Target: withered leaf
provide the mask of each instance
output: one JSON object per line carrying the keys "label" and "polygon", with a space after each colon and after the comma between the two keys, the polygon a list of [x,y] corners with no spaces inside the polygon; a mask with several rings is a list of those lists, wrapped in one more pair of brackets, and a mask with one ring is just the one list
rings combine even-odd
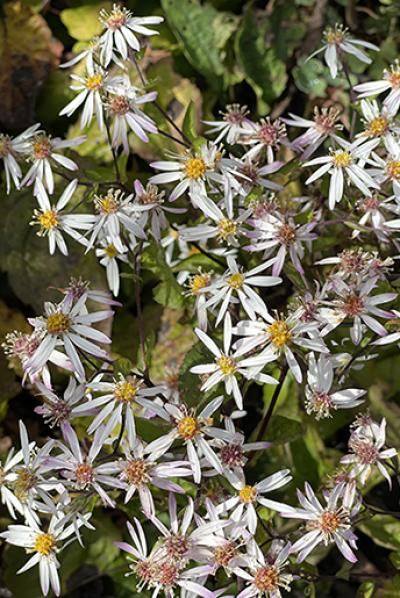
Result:
{"label": "withered leaf", "polygon": [[22,130],[34,122],[35,116],[35,102],[40,87],[50,71],[58,65],[63,46],[60,42],[53,39],[51,31],[43,17],[32,10],[29,6],[18,1],[5,3],[2,8],[2,14],[0,20],[0,95],[1,99],[0,126],[4,130],[12,132]]}

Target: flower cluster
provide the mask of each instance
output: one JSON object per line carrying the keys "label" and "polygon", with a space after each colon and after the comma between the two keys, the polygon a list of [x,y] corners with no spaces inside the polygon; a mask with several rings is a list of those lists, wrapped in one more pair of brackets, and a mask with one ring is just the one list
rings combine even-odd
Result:
{"label": "flower cluster", "polygon": [[[219,120],[204,121],[214,139],[174,139],[179,150],[149,164],[156,172],[145,182],[129,184],[121,177],[118,153],[130,154],[134,135],[143,143],[161,132],[146,111],[148,103],[157,108],[156,95],[146,80],[139,61],[143,39],[156,34],[163,17],[134,17],[130,10],[116,5],[99,15],[104,31],[84,51],[62,66],[79,67],[71,76],[75,97],[59,113],[70,117],[79,111],[83,131],[95,120],[114,156],[115,180],[95,184],[64,172],[79,170],[78,164],[58,151],[80,145],[86,137],[63,140],[49,137],[36,124],[14,139],[0,135],[0,155],[4,163],[7,190],[32,184],[36,203],[32,224],[40,227],[38,234],[48,237],[49,253],[69,254],[64,234],[97,257],[105,269],[109,292],[117,298],[124,277],[134,281],[141,359],[123,364],[112,344],[112,317],[120,305],[109,293],[92,289],[88,282],[72,279],[57,302],[45,302],[44,315],[28,319],[32,332],[7,334],[3,347],[12,365],[17,361],[23,384],[42,401],[36,411],[51,430],[51,438],[41,446],[29,439],[25,424],[20,421],[20,449],[12,450],[0,468],[1,499],[14,523],[0,534],[5,541],[34,553],[18,573],[38,564],[42,591],[61,595],[58,554],[75,539],[82,543],[80,528],[95,529],[90,520],[93,509],[128,507],[127,537],[115,544],[128,555],[127,575],[133,575],[132,592],[216,598],[234,583],[240,598],[278,597],[297,583],[302,562],[321,546],[335,546],[351,564],[357,561],[357,522],[368,509],[362,492],[368,479],[384,477],[390,486],[397,451],[386,444],[386,420],[359,414],[351,427],[341,471],[322,487],[296,490],[300,507],[293,506],[291,465],[268,456],[279,442],[270,440],[270,419],[283,390],[291,384],[297,422],[335,418],[337,410],[357,410],[368,401],[368,393],[352,377],[387,346],[400,342],[398,293],[391,283],[400,242],[400,129],[396,120],[400,104],[398,63],[383,73],[382,80],[355,85],[361,117],[359,130],[347,127],[339,109],[317,105],[310,120],[289,113],[288,117],[252,119],[246,106],[228,105]],[[158,274],[161,284],[153,291],[157,302],[167,306],[170,293],[184,304],[196,344],[185,364],[178,360],[176,371],[154,372],[149,362],[143,328],[140,290],[142,269]],[[369,65],[371,58],[358,47],[375,51],[377,46],[352,38],[338,25],[325,31],[324,57],[333,79],[348,68],[346,53]],[[252,438],[248,438],[243,424],[252,395],[265,397],[266,409]],[[339,237],[333,254],[325,251],[324,237],[331,226]],[[290,175],[303,179],[308,196],[293,193]],[[266,465],[262,479],[250,463],[257,458]],[[69,180],[56,201],[51,200],[62,177]],[[383,102],[369,98],[391,90]],[[25,159],[31,163],[26,173],[20,167]],[[306,129],[298,138],[293,130]]]}

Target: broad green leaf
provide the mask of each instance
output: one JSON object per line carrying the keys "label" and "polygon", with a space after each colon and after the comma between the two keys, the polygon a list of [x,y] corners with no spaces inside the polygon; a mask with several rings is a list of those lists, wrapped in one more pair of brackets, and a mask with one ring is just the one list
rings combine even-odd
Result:
{"label": "broad green leaf", "polygon": [[400,521],[389,515],[375,515],[370,520],[359,523],[358,526],[360,530],[371,538],[378,545],[391,550],[400,550]]}
{"label": "broad green leaf", "polygon": [[269,104],[279,97],[284,91],[287,80],[286,68],[284,63],[277,57],[274,49],[266,44],[265,39],[266,24],[257,22],[254,11],[250,6],[245,14],[241,25],[236,36],[236,52],[248,82],[252,85],[257,97],[265,103]]}
{"label": "broad green leaf", "polygon": [[293,70],[293,76],[297,87],[306,94],[310,94],[311,97],[323,97],[327,87],[326,68],[325,70],[323,64],[320,60],[312,59],[306,62],[300,62]]}
{"label": "broad green leaf", "polygon": [[[52,256],[48,255],[48,238],[37,236],[38,227],[30,226],[33,212],[38,206],[32,196],[32,189],[28,188],[19,192],[14,192],[7,196],[2,197],[0,204],[0,217],[3,233],[0,237],[0,253],[3,257],[0,264],[1,269],[8,274],[9,282],[14,292],[20,300],[32,306],[38,313],[42,312],[44,300],[59,300],[63,296],[54,289],[66,287],[71,276],[83,278],[92,282],[93,288],[106,290],[105,274],[93,253],[84,256],[84,247],[67,236],[66,241],[69,248],[69,256],[64,256],[58,252]],[[56,188],[55,197],[59,197],[60,189],[64,189],[64,182],[61,186]],[[71,207],[75,201],[71,200]],[[78,211],[84,211],[83,207]]]}
{"label": "broad green leaf", "polygon": [[224,67],[218,51],[218,31],[215,27],[219,22],[220,17],[218,11],[208,4],[201,5],[197,0],[160,0],[169,25],[177,38],[181,42],[185,56],[195,69],[206,78],[210,87],[218,92],[224,87]]}
{"label": "broad green leaf", "polygon": [[297,439],[303,435],[304,430],[302,425],[299,421],[287,418],[280,415],[277,415],[272,417],[271,421],[266,432],[265,439],[275,444],[291,442]]}

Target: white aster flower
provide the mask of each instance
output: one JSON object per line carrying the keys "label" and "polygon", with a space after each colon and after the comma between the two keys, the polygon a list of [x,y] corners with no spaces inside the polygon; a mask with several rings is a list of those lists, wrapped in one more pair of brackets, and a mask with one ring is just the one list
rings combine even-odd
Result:
{"label": "white aster flower", "polygon": [[[219,598],[220,592],[212,592],[204,586],[204,578],[199,578],[200,583],[193,581],[192,570],[182,571],[183,562],[179,555],[175,558],[166,556],[158,550],[158,545],[154,546],[150,553],[142,526],[138,520],[134,518],[135,527],[128,521],[127,526],[133,545],[123,542],[115,542],[120,549],[128,553],[131,561],[129,575],[133,574],[138,578],[137,591],[142,592],[144,588],[153,590],[153,596],[158,596],[161,591],[169,598],[176,596],[175,592],[180,590],[186,598],[197,596],[205,598]],[[187,547],[184,541],[175,543],[174,551],[185,551]],[[171,522],[174,530],[179,531],[179,526],[176,514],[172,512]],[[186,511],[187,516],[181,525],[181,531],[191,513],[190,509]]]}
{"label": "white aster flower", "polygon": [[193,523],[194,513],[194,504],[191,497],[188,498],[188,504],[183,513],[181,521],[179,521],[177,514],[177,504],[174,494],[170,493],[169,496],[168,506],[170,525],[169,529],[156,515],[146,514],[150,520],[162,535],[160,545],[157,549],[157,556],[161,559],[167,559],[171,562],[181,567],[190,560],[194,560],[198,561],[204,558],[205,549],[215,545],[215,538],[214,533],[229,522],[216,519],[206,523],[198,519],[198,524],[190,531]]}
{"label": "white aster flower", "polygon": [[381,185],[388,181],[392,184],[393,192],[398,201],[400,198],[400,144],[395,140],[389,137],[386,141],[386,145],[388,152],[384,158],[375,153],[368,159],[367,163],[373,166],[369,173],[374,177],[378,184]]}
{"label": "white aster flower", "polygon": [[41,181],[37,179],[36,186],[36,196],[40,209],[34,211],[34,218],[30,224],[33,225],[39,225],[40,229],[37,234],[40,236],[47,236],[49,244],[49,253],[53,255],[57,247],[63,255],[68,255],[68,249],[63,237],[62,232],[64,232],[82,244],[86,244],[85,237],[77,230],[89,230],[92,226],[94,220],[94,216],[87,214],[81,214],[63,213],[62,211],[68,204],[76,190],[79,181],[76,179],[69,183],[55,205],[51,205],[49,198]]}
{"label": "white aster flower", "polygon": [[212,126],[207,132],[210,134],[219,133],[213,142],[217,144],[225,138],[228,144],[232,145],[238,142],[243,125],[251,122],[247,117],[248,111],[247,106],[241,106],[237,104],[226,105],[226,112],[221,111],[222,120],[216,121],[202,121],[206,124]]}
{"label": "white aster flower", "polygon": [[116,462],[109,461],[105,463],[97,465],[95,461],[105,441],[107,434],[105,429],[99,428],[94,435],[93,441],[87,453],[81,448],[78,438],[74,430],[70,424],[67,422],[63,429],[64,438],[68,445],[60,445],[61,449],[61,453],[54,457],[48,457],[45,461],[48,468],[60,470],[61,476],[59,481],[68,488],[77,491],[84,491],[88,492],[93,491],[100,497],[104,505],[115,508],[115,502],[110,497],[102,486],[107,486],[113,489],[125,489],[125,484],[120,480],[115,475],[118,470],[116,466]]}
{"label": "white aster flower", "polygon": [[307,374],[307,379],[308,383],[305,389],[305,403],[307,414],[314,414],[317,420],[328,417],[332,417],[331,412],[332,409],[352,408],[359,405],[364,401],[359,398],[366,394],[366,390],[357,389],[353,388],[331,392],[331,388],[334,381],[334,357],[322,353],[317,361],[313,352],[309,356],[309,366]]}
{"label": "white aster flower", "polygon": [[324,107],[320,110],[318,106],[314,106],[314,120],[308,119],[289,113],[290,118],[282,118],[282,121],[287,125],[295,127],[306,128],[306,132],[295,139],[290,145],[292,149],[303,152],[300,156],[302,160],[306,160],[312,154],[313,154],[328,137],[332,140],[337,141],[338,137],[334,132],[343,128],[337,121],[340,113],[338,109],[334,108],[328,108]]}
{"label": "white aster flower", "polygon": [[302,562],[314,549],[318,544],[322,543],[326,546],[334,543],[346,559],[353,563],[358,560],[353,551],[356,547],[357,538],[351,529],[352,520],[358,512],[361,504],[356,498],[356,484],[337,484],[332,491],[324,493],[324,500],[327,506],[322,505],[315,495],[310,485],[305,483],[305,495],[298,490],[297,493],[301,508],[288,507],[279,514],[283,517],[306,520],[306,533],[292,545],[291,552],[298,552],[298,562]]}
{"label": "white aster flower", "polygon": [[261,347],[261,352],[253,358],[261,370],[266,363],[277,360],[280,355],[284,356],[291,371],[298,383],[302,382],[302,372],[292,349],[294,347],[325,353],[329,352],[319,334],[317,322],[307,322],[302,321],[303,309],[299,308],[285,319],[278,317],[274,317],[269,314],[262,319],[254,321],[240,321],[234,330],[235,334],[245,337],[236,342],[235,346],[242,352],[252,351],[257,347]]}
{"label": "white aster flower", "polygon": [[151,227],[151,233],[158,243],[161,241],[161,231],[169,226],[167,215],[169,213],[177,214],[186,212],[186,208],[173,208],[164,205],[164,201],[165,191],[159,191],[157,186],[149,183],[144,187],[137,178],[134,183],[135,194],[135,203],[133,206],[134,211],[141,211],[141,225],[143,229],[150,223]]}
{"label": "white aster flower", "polygon": [[60,165],[70,171],[74,171],[78,170],[78,165],[72,160],[59,153],[59,150],[67,148],[75,147],[85,141],[86,137],[82,136],[71,139],[52,138],[41,131],[36,131],[34,135],[27,144],[26,151],[28,155],[28,159],[33,163],[21,183],[23,185],[31,185],[34,181],[34,194],[38,195],[38,181],[42,182],[45,186],[51,195],[54,191],[54,178],[52,168],[53,165]]}
{"label": "white aster flower", "polygon": [[359,84],[354,87],[354,91],[358,93],[360,98],[375,96],[390,90],[390,92],[384,100],[384,106],[388,109],[391,114],[397,114],[400,104],[400,64],[397,59],[390,67],[390,69],[385,69],[383,72],[383,78],[379,80]]}
{"label": "white aster flower", "polygon": [[121,239],[121,234],[125,231],[132,235],[141,239],[147,238],[140,223],[138,214],[134,212],[134,207],[132,202],[133,194],[126,196],[119,190],[109,189],[106,195],[95,196],[94,203],[97,213],[90,231],[90,237],[88,243],[87,251],[93,247],[95,241],[100,235],[104,236],[108,236],[120,253],[124,253],[124,245]]}
{"label": "white aster flower", "polygon": [[397,454],[396,448],[385,448],[386,438],[386,421],[384,417],[380,424],[373,422],[355,429],[351,434],[348,445],[350,452],[341,459],[341,463],[343,463],[351,466],[350,475],[358,479],[363,486],[371,473],[373,466],[377,466],[378,470],[388,482],[391,489],[391,478],[384,464],[386,460],[394,458]]}
{"label": "white aster flower", "polygon": [[178,280],[181,284],[185,282],[186,291],[184,295],[195,298],[195,309],[198,326],[201,330],[206,331],[208,326],[208,315],[206,306],[209,293],[204,290],[212,284],[213,276],[213,272],[203,272],[200,267],[196,274],[190,275],[186,278],[186,281]]}
{"label": "white aster flower", "polygon": [[327,173],[330,174],[329,199],[329,209],[333,210],[335,206],[342,198],[344,190],[344,183],[346,174],[350,182],[367,196],[370,194],[369,188],[379,189],[379,185],[356,161],[368,159],[370,153],[375,146],[375,139],[357,145],[357,143],[352,144],[340,139],[340,144],[344,149],[332,150],[328,156],[318,157],[306,162],[304,166],[322,165],[306,180],[306,184],[310,184]]}
{"label": "white aster flower", "polygon": [[348,30],[337,24],[333,27],[328,27],[324,32],[324,36],[326,43],[306,60],[308,60],[320,53],[324,51],[324,59],[330,70],[332,78],[336,78],[338,70],[342,69],[342,56],[347,53],[356,57],[362,62],[369,64],[373,61],[362,51],[357,47],[359,46],[379,52],[379,47],[371,43],[349,37]]}
{"label": "white aster flower", "polygon": [[387,335],[387,331],[384,327],[374,316],[385,318],[392,318],[394,314],[390,311],[382,310],[378,305],[392,301],[397,298],[397,293],[386,293],[370,296],[370,292],[376,287],[377,277],[369,279],[358,287],[350,286],[343,281],[335,283],[335,291],[339,297],[338,299],[327,303],[333,305],[333,309],[329,308],[320,311],[327,323],[320,333],[324,336],[334,329],[346,319],[353,319],[353,324],[350,333],[351,338],[354,344],[359,344],[363,336],[363,324],[379,336],[383,337]]}
{"label": "white aster flower", "polygon": [[284,266],[287,255],[288,254],[295,268],[299,273],[303,274],[304,270],[301,263],[305,253],[303,243],[309,244],[318,237],[313,231],[317,223],[316,221],[301,225],[297,225],[292,218],[285,218],[279,215],[267,215],[263,217],[250,220],[254,228],[246,234],[251,240],[251,244],[245,248],[251,251],[264,251],[266,256],[269,256],[278,250],[273,260],[272,272],[273,276],[279,276]]}
{"label": "white aster flower", "polygon": [[187,459],[190,465],[195,483],[201,483],[201,458],[204,457],[208,465],[214,468],[218,473],[222,473],[222,466],[211,445],[209,438],[213,439],[219,435],[219,429],[212,427],[214,413],[221,405],[224,397],[220,396],[210,401],[197,415],[195,410],[189,410],[183,405],[175,405],[171,403],[166,403],[162,406],[153,401],[139,398],[138,402],[165,421],[169,422],[172,427],[171,431],[148,444],[144,451],[156,458],[167,452],[176,439],[183,441],[187,452]]}
{"label": "white aster flower", "polygon": [[11,189],[11,179],[15,186],[18,190],[20,187],[20,180],[22,177],[22,172],[18,161],[20,157],[28,152],[29,144],[30,139],[37,131],[41,124],[35,124],[14,138],[4,134],[0,134],[0,158],[3,162],[6,181],[7,194]]}
{"label": "white aster flower", "polygon": [[275,158],[274,154],[283,142],[287,141],[286,132],[286,126],[279,118],[272,122],[269,116],[256,123],[250,121],[244,124],[241,131],[240,144],[253,146],[249,149],[243,158],[253,160],[258,157],[262,152],[266,152],[267,163],[272,164]]}
{"label": "white aster flower", "polygon": [[243,225],[246,221],[251,213],[251,209],[243,210],[238,209],[238,216],[235,217],[232,204],[230,203],[222,209],[212,200],[205,195],[201,194],[196,196],[196,202],[198,207],[204,214],[207,217],[213,221],[212,223],[206,223],[191,227],[184,228],[181,232],[181,238],[185,241],[197,241],[202,242],[211,238],[217,238],[218,242],[238,247],[239,243],[237,238],[245,233]]}
{"label": "white aster flower", "polygon": [[234,496],[216,506],[216,513],[230,512],[230,519],[239,525],[248,529],[251,534],[255,535],[257,527],[257,515],[256,508],[258,504],[275,511],[282,511],[286,509],[287,505],[270,499],[263,496],[265,494],[281,488],[291,481],[292,477],[288,469],[284,469],[269,476],[254,485],[246,484],[244,481],[231,476],[230,481],[237,493]]}
{"label": "white aster flower", "polygon": [[128,256],[127,258],[128,247],[123,244],[118,248],[115,246],[110,237],[101,240],[99,249],[98,247],[95,252],[97,257],[100,258],[100,264],[106,268],[106,272],[108,287],[115,297],[119,295],[120,282],[120,278],[118,262],[128,263]]}
{"label": "white aster flower", "polygon": [[69,118],[83,104],[83,109],[80,121],[81,130],[89,125],[95,113],[99,127],[103,130],[104,122],[104,108],[101,94],[103,91],[107,77],[107,73],[101,69],[93,66],[89,63],[87,66],[86,76],[83,77],[78,75],[72,74],[71,79],[76,82],[70,88],[80,93],[60,111],[59,116],[67,115]]}
{"label": "white aster flower", "polygon": [[[7,543],[17,546],[25,548],[27,552],[34,552],[25,565],[19,569],[18,574],[22,573],[37,565],[39,566],[40,583],[43,594],[46,596],[51,588],[56,596],[59,596],[61,591],[58,570],[60,566],[57,555],[63,548],[60,544],[69,537],[68,545],[74,538],[70,538],[76,531],[75,525],[69,525],[64,528],[60,523],[60,517],[53,516],[45,533],[39,524],[23,525],[10,525],[6,531],[1,533],[0,536],[5,539]],[[81,526],[89,520],[91,514],[84,516],[83,520],[77,525]]]}
{"label": "white aster flower", "polygon": [[106,68],[111,60],[115,51],[119,53],[125,61],[128,57],[129,50],[139,51],[141,47],[137,35],[144,36],[149,36],[158,35],[158,31],[149,28],[148,25],[157,25],[164,21],[163,17],[155,16],[133,17],[131,11],[124,7],[118,4],[113,4],[112,10],[108,11],[104,9],[101,10],[99,18],[105,29],[104,33],[100,36],[99,43],[101,47],[100,60]]}
{"label": "white aster flower", "polygon": [[24,365],[26,371],[33,374],[42,369],[56,348],[62,346],[72,364],[78,380],[82,381],[86,377],[79,352],[87,353],[100,359],[108,357],[107,352],[96,345],[93,341],[104,344],[110,344],[110,340],[105,334],[93,328],[92,324],[108,318],[114,313],[110,310],[102,310],[90,313],[83,312],[87,296],[83,296],[79,301],[74,304],[71,297],[67,297],[58,304],[46,302],[44,306],[45,313],[44,317],[34,318],[29,320],[41,337],[41,341],[37,349]]}
{"label": "white aster flower", "polygon": [[78,406],[77,404],[83,399],[85,391],[85,384],[78,384],[75,378],[70,375],[68,383],[62,398],[53,390],[40,382],[36,382],[36,386],[39,392],[39,396],[43,399],[43,404],[35,408],[35,412],[41,415],[46,423],[51,427],[58,426],[62,429],[71,419],[77,416],[75,410]]}
{"label": "white aster flower", "polygon": [[248,547],[248,567],[250,571],[244,568],[238,567],[234,569],[235,574],[246,582],[246,587],[237,596],[237,598],[251,598],[255,596],[260,598],[264,597],[269,598],[282,598],[280,588],[286,591],[290,591],[290,587],[293,577],[289,572],[285,572],[285,568],[288,564],[288,558],[291,551],[291,543],[286,544],[277,540],[273,541],[270,549],[265,556],[264,553],[256,543],[255,540],[250,540]]}
{"label": "white aster flower", "polygon": [[195,206],[197,205],[197,195],[206,193],[206,183],[210,183],[213,181],[221,182],[221,174],[217,173],[222,157],[221,153],[217,145],[210,143],[203,143],[198,152],[194,153],[187,150],[185,154],[171,154],[172,161],[157,161],[150,164],[153,168],[164,172],[152,176],[149,180],[150,183],[157,184],[162,184],[179,181],[169,196],[169,201],[174,201],[188,191]]}
{"label": "white aster flower", "polygon": [[[232,325],[230,313],[227,312],[224,319],[224,329],[223,350],[219,348],[209,335],[197,328],[195,330],[196,334],[214,356],[214,362],[212,363],[199,365],[192,367],[190,371],[196,374],[208,376],[206,380],[201,387],[201,391],[206,391],[223,381],[226,393],[231,396],[232,394],[239,410],[243,408],[243,398],[236,375],[241,375],[248,379],[258,380],[264,383],[271,384],[277,384],[277,382],[272,376],[258,373],[262,368],[257,367],[259,362],[258,358],[250,357],[243,357],[247,350],[247,346],[234,351],[231,350],[232,332]],[[273,361],[275,357],[272,355],[269,361]],[[265,363],[269,360],[266,358]]]}
{"label": "white aster flower", "polygon": [[88,427],[88,433],[91,434],[98,430],[107,420],[107,428],[110,434],[116,426],[121,425],[124,419],[127,431],[129,445],[134,446],[136,439],[136,431],[134,414],[134,410],[140,410],[139,398],[146,397],[155,396],[158,390],[157,387],[148,389],[144,388],[141,380],[134,375],[130,375],[125,377],[121,374],[117,377],[110,381],[103,380],[103,374],[101,374],[88,384],[89,391],[100,395],[97,398],[91,398],[80,405],[75,412],[84,414],[88,411],[94,412],[96,416]]}
{"label": "white aster flower", "polygon": [[187,461],[179,461],[175,460],[158,463],[152,454],[145,454],[145,445],[137,438],[135,443],[132,447],[124,446],[124,457],[116,462],[116,468],[119,473],[119,479],[125,483],[126,494],[124,503],[128,503],[137,491],[142,509],[147,514],[155,515],[155,509],[154,501],[151,490],[151,485],[169,492],[173,492],[184,495],[185,491],[176,483],[169,478],[177,478],[191,476],[192,472],[190,465]]}
{"label": "white aster flower", "polygon": [[268,287],[275,286],[281,283],[282,279],[277,276],[258,275],[274,263],[274,259],[268,261],[246,272],[241,269],[233,256],[227,256],[227,262],[228,268],[226,272],[215,280],[210,284],[200,289],[200,294],[210,294],[211,298],[207,300],[203,307],[208,308],[213,308],[221,303],[215,324],[217,326],[223,318],[231,303],[235,304],[240,303],[250,318],[255,319],[257,313],[262,315],[268,312],[264,302],[252,287]]}
{"label": "white aster flower", "polygon": [[[30,333],[21,333],[19,330],[6,334],[5,342],[1,345],[6,356],[11,360],[17,359],[24,371],[22,383],[24,385],[27,375],[32,383],[36,383],[38,379],[42,379],[48,388],[51,388],[51,381],[49,369],[46,365],[39,371],[33,374],[25,371],[25,364],[33,355],[41,343],[41,335],[37,330]],[[70,361],[61,351],[55,350],[49,355],[49,361],[62,368],[70,371],[74,370]]]}
{"label": "white aster flower", "polygon": [[146,103],[154,101],[158,92],[150,92],[140,96],[138,88],[130,84],[129,77],[125,76],[119,77],[114,77],[108,81],[105,88],[108,94],[109,94],[105,105],[112,122],[112,145],[117,148],[122,144],[125,154],[129,153],[128,131],[130,130],[144,142],[148,142],[149,140],[146,132],[153,133],[157,133],[157,127],[152,119],[145,115],[140,108]]}
{"label": "white aster flower", "polygon": [[394,120],[394,116],[388,109],[384,107],[381,109],[376,101],[361,100],[361,109],[363,117],[364,131],[358,133],[356,137],[362,142],[366,138],[375,139],[375,146],[376,148],[383,139],[386,145],[395,143],[393,136],[400,134],[400,129]]}

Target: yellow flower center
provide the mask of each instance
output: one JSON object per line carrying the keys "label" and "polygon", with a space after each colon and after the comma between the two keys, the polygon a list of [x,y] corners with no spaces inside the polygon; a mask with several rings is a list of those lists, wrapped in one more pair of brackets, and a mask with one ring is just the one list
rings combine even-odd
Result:
{"label": "yellow flower center", "polygon": [[261,592],[265,593],[275,591],[278,589],[279,576],[279,572],[276,566],[267,566],[260,567],[260,568],[256,570],[254,577],[254,584],[257,589]]}
{"label": "yellow flower center", "polygon": [[108,15],[106,11],[100,11],[100,18],[104,23],[106,27],[114,31],[120,28],[125,25],[131,12],[126,9],[119,7],[115,7],[109,15]]}
{"label": "yellow flower center", "polygon": [[110,258],[114,258],[118,255],[118,251],[114,245],[114,244],[110,243],[105,249],[105,252],[108,257]]}
{"label": "yellow flower center", "polygon": [[231,357],[223,355],[221,357],[216,360],[216,362],[221,372],[224,376],[228,376],[233,374],[236,370],[236,365],[235,360]]}
{"label": "yellow flower center", "polygon": [[59,334],[68,331],[70,328],[71,322],[69,316],[63,313],[59,312],[60,313],[55,313],[48,316],[47,321],[47,331],[51,334]]}
{"label": "yellow flower center", "polygon": [[47,210],[37,216],[37,220],[42,229],[47,231],[57,227],[59,223],[59,219],[58,216],[57,211],[53,210]]}
{"label": "yellow flower center", "polygon": [[252,503],[255,499],[257,495],[257,492],[254,486],[246,485],[239,492],[239,498],[242,503],[246,503],[247,504]]}
{"label": "yellow flower center", "polygon": [[189,287],[191,294],[195,295],[199,294],[200,290],[206,287],[210,282],[210,275],[208,274],[197,274],[192,277],[191,278],[189,282]]}
{"label": "yellow flower center", "polygon": [[218,222],[218,236],[224,240],[225,240],[231,236],[235,235],[237,231],[237,226],[236,222],[227,218],[223,219]]}
{"label": "yellow flower center", "polygon": [[352,162],[352,158],[350,153],[346,151],[339,150],[334,153],[332,157],[332,161],[335,167],[344,168],[349,166]]}
{"label": "yellow flower center", "polygon": [[200,429],[200,424],[198,420],[192,416],[188,416],[183,418],[178,422],[177,426],[178,434],[185,440],[189,440],[194,438],[198,433]]}
{"label": "yellow flower center", "polygon": [[286,322],[281,320],[278,320],[266,328],[269,335],[271,341],[276,347],[280,348],[289,343],[291,339],[291,333],[288,326]]}
{"label": "yellow flower center", "polygon": [[324,33],[326,41],[329,44],[334,44],[338,45],[339,44],[343,41],[345,37],[345,33],[341,26],[336,26],[335,28],[329,27],[327,29]]}
{"label": "yellow flower center", "polygon": [[39,160],[47,158],[51,156],[52,151],[52,147],[51,142],[48,138],[43,137],[35,140],[32,146],[32,151],[34,158]]}
{"label": "yellow flower center", "polygon": [[204,177],[206,170],[206,165],[203,159],[197,157],[195,158],[189,158],[185,163],[184,167],[184,171],[187,177],[194,180]]}
{"label": "yellow flower center", "polygon": [[117,400],[125,403],[130,402],[134,400],[137,394],[138,387],[133,383],[128,381],[124,381],[117,384],[114,390],[114,396]]}
{"label": "yellow flower center", "polygon": [[35,486],[37,479],[36,475],[32,470],[27,467],[21,467],[16,471],[17,475],[17,479],[14,483],[14,494],[21,502],[25,502],[28,497],[29,491]]}
{"label": "yellow flower center", "polygon": [[85,84],[87,88],[88,89],[92,91],[97,90],[98,90],[102,87],[103,83],[103,76],[99,73],[91,75],[90,74],[87,78],[86,76]]}
{"label": "yellow flower center", "polygon": [[400,161],[396,160],[389,160],[386,165],[386,172],[390,179],[399,179],[400,177]]}
{"label": "yellow flower center", "polygon": [[34,548],[40,555],[44,556],[48,556],[54,549],[56,545],[56,541],[54,536],[49,533],[42,533],[37,536],[35,541]]}
{"label": "yellow flower center", "polygon": [[120,204],[111,190],[106,196],[100,197],[96,199],[96,206],[101,213],[107,214],[111,214],[117,212]]}
{"label": "yellow flower center", "polygon": [[243,285],[245,278],[240,272],[236,272],[227,279],[227,282],[230,287],[234,289],[240,289]]}
{"label": "yellow flower center", "polygon": [[367,135],[374,137],[378,137],[384,134],[388,130],[389,122],[384,116],[380,116],[375,118],[370,122],[368,127],[366,131]]}

